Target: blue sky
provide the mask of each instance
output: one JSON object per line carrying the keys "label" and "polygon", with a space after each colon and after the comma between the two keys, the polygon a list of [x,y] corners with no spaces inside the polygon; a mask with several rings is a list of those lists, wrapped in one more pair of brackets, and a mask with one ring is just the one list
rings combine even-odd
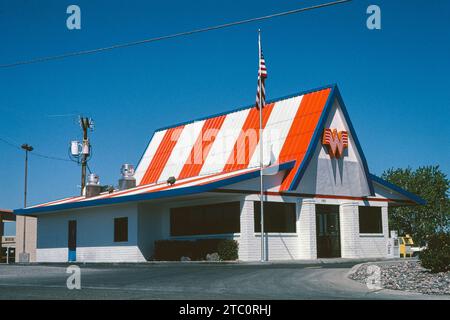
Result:
{"label": "blue sky", "polygon": [[[257,28],[263,31],[263,47],[269,74],[266,89],[270,99],[332,83],[338,83],[372,173],[379,174],[387,168],[439,164],[446,173],[450,173],[449,156],[449,139],[450,95],[448,76],[450,72],[450,1],[391,0],[387,1],[355,1],[342,5],[232,28],[98,54],[0,70],[0,137],[16,144],[31,143],[37,152],[64,158],[67,154],[69,141],[80,136],[76,113],[93,117],[97,125],[91,136],[94,154],[89,166],[101,177],[102,183],[117,183],[121,163],[128,162],[136,164],[156,128],[254,103],[257,66]],[[80,1],[44,0],[40,1],[8,0],[0,2],[0,64],[31,58],[105,46],[219,24],[320,3],[323,1],[158,1]],[[29,205],[78,193],[80,169],[75,163],[50,160],[32,156],[30,160]],[[23,201],[23,152],[0,141],[0,208],[19,208]],[[81,30],[67,30],[66,25],[66,7],[71,4],[80,5],[82,15]],[[381,7],[382,30],[366,29],[366,9],[372,3]]]}

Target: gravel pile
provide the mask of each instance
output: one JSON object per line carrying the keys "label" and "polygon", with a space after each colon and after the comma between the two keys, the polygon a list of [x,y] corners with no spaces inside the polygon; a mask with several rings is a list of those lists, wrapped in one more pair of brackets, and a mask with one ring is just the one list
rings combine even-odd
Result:
{"label": "gravel pile", "polygon": [[[381,287],[385,289],[403,290],[406,291],[417,292],[425,294],[435,294],[439,295],[450,294],[450,272],[432,273],[428,271],[421,266],[419,261],[403,261],[401,262],[376,264],[381,270]],[[370,264],[366,264],[359,266],[359,268],[349,275],[349,278],[365,284],[366,280],[369,276],[373,277],[373,270],[368,274],[367,269]]]}

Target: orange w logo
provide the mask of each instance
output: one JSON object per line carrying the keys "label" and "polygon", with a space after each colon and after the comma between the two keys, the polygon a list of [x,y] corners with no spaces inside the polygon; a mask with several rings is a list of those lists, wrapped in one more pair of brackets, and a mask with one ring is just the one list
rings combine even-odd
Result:
{"label": "orange w logo", "polygon": [[348,133],[345,131],[337,131],[337,129],[325,129],[323,135],[322,144],[328,147],[328,150],[331,157],[339,158],[343,156],[344,149],[348,147]]}

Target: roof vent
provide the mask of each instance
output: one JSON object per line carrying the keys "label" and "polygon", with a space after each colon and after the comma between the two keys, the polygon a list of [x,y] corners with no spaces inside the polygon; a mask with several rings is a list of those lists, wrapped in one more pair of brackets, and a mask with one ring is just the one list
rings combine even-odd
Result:
{"label": "roof vent", "polygon": [[123,164],[121,168],[121,173],[122,177],[119,180],[119,189],[122,190],[133,188],[136,186],[136,180],[134,176],[135,170],[134,171],[134,166],[130,164]]}
{"label": "roof vent", "polygon": [[96,196],[100,194],[102,188],[100,184],[99,183],[99,177],[97,174],[91,173],[88,177],[88,181],[86,187],[86,198],[88,198]]}

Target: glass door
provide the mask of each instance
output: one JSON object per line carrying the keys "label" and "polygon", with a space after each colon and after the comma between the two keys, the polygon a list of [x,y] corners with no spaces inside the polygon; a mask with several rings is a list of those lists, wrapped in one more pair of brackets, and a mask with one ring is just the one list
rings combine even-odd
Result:
{"label": "glass door", "polygon": [[340,241],[339,211],[339,206],[335,205],[316,205],[316,224],[317,246],[317,254],[318,258],[328,258],[339,257],[341,256]]}

